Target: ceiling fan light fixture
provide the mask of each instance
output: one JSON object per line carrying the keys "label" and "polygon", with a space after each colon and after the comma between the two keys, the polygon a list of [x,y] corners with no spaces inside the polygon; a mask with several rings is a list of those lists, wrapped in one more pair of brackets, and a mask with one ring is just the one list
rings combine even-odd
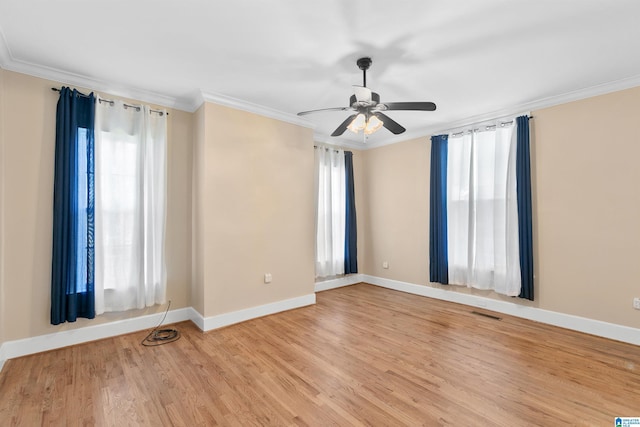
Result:
{"label": "ceiling fan light fixture", "polygon": [[353,120],[349,125],[349,126],[346,128],[355,133],[357,133],[361,130],[365,129],[367,124],[365,115],[361,113],[360,112]]}
{"label": "ceiling fan light fixture", "polygon": [[377,131],[383,126],[383,121],[379,120],[377,116],[373,115],[369,119],[365,128],[364,129],[364,133],[367,135],[373,134]]}

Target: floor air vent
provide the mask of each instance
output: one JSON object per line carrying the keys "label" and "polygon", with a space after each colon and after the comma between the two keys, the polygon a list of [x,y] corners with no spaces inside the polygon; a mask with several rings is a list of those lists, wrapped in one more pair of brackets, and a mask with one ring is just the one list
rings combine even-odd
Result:
{"label": "floor air vent", "polygon": [[476,311],[472,311],[471,313],[477,315],[489,318],[495,320],[501,320],[501,317],[496,316],[489,314]]}

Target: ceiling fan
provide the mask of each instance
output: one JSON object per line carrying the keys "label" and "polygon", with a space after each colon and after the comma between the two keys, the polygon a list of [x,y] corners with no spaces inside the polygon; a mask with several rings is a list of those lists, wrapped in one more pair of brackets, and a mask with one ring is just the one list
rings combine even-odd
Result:
{"label": "ceiling fan", "polygon": [[363,130],[366,135],[372,134],[383,126],[395,135],[405,132],[405,128],[382,112],[387,111],[399,110],[428,111],[435,111],[436,105],[432,102],[380,102],[380,96],[366,87],[366,71],[371,67],[372,59],[368,57],[364,57],[357,60],[356,64],[363,72],[363,86],[353,86],[354,94],[350,98],[348,107],[336,107],[299,112],[297,116],[326,111],[354,111],[354,113],[341,123],[331,135],[333,137],[340,136],[348,129],[356,133]]}

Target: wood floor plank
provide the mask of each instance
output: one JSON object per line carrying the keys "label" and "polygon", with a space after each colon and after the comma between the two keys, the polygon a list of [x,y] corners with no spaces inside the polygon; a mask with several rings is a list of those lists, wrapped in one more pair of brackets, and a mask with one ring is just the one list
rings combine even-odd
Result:
{"label": "wood floor plank", "polygon": [[428,425],[513,426],[612,425],[615,416],[640,416],[640,347],[630,345],[504,315],[498,320],[472,314],[472,308],[363,284],[318,293],[315,305],[203,333],[188,321],[176,325],[183,337],[176,342],[155,348],[139,345],[146,332],[125,335],[7,361],[0,377],[0,424],[14,426],[57,425],[125,426],[129,425],[222,426]]}

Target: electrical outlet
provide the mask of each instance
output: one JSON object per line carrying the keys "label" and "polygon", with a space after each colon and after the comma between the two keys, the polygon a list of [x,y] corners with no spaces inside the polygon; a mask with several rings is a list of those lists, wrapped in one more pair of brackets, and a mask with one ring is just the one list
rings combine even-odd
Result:
{"label": "electrical outlet", "polygon": [[388,261],[383,261],[382,266],[384,269],[388,269],[389,268],[389,264]]}
{"label": "electrical outlet", "polygon": [[264,283],[266,284],[271,283],[272,279],[272,275],[270,273],[266,273],[264,276]]}
{"label": "electrical outlet", "polygon": [[640,297],[635,297],[633,301],[633,308],[637,310],[640,310]]}

